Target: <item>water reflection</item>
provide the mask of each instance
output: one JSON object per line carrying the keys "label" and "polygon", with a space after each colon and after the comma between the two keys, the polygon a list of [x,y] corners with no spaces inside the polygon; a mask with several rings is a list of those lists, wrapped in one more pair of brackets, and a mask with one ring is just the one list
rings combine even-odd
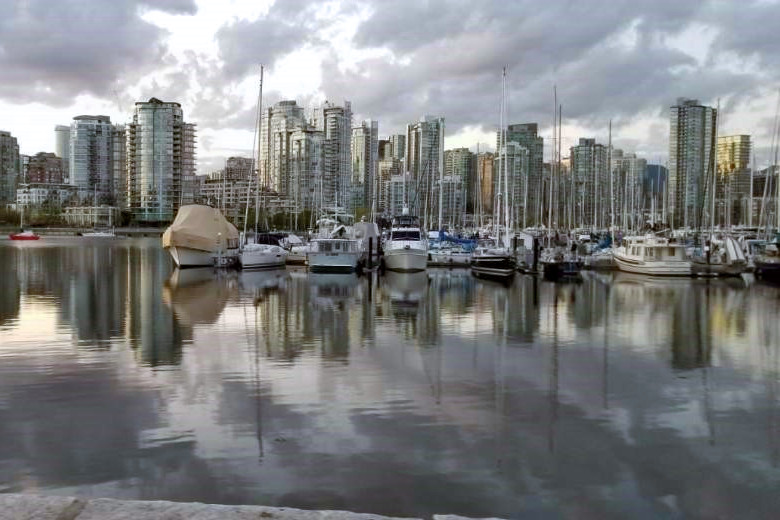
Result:
{"label": "water reflection", "polygon": [[175,271],[155,240],[133,240],[100,244],[65,240],[27,249],[0,243],[0,265],[8,266],[0,290],[0,490],[347,509],[404,516],[452,513],[474,516],[673,516],[700,517],[774,514],[780,474],[779,350],[780,346],[780,290],[750,281],[660,280],[606,273],[586,274],[581,284],[557,284],[521,275],[507,288],[453,269],[365,276],[313,274],[298,269],[215,274],[211,269]]}

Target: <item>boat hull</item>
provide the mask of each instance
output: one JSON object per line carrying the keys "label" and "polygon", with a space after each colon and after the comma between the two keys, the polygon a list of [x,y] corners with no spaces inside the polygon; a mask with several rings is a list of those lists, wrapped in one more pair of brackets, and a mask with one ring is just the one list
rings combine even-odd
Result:
{"label": "boat hull", "polygon": [[39,240],[41,237],[35,234],[17,233],[10,233],[9,236],[10,240],[20,241],[24,241]]}
{"label": "boat hull", "polygon": [[582,262],[576,261],[562,261],[560,262],[553,262],[543,263],[543,275],[545,279],[554,281],[564,279],[581,279],[581,271],[583,266]]}
{"label": "boat hull", "polygon": [[427,268],[428,258],[427,252],[423,249],[405,248],[403,249],[396,249],[386,250],[384,254],[384,265],[386,270],[401,272],[416,272],[423,271]]}
{"label": "boat hull", "polygon": [[271,248],[260,250],[245,250],[240,253],[239,260],[242,269],[266,269],[284,267],[286,263],[287,253],[282,247],[272,246]]}
{"label": "boat hull", "polygon": [[336,253],[330,252],[326,253],[312,252],[307,253],[307,263],[310,271],[320,273],[347,273],[354,272],[357,268],[360,257],[360,252],[342,252]]}
{"label": "boat hull", "polygon": [[691,262],[686,261],[664,262],[646,262],[625,257],[616,252],[614,255],[614,260],[619,270],[626,272],[651,276],[692,276]]}
{"label": "boat hull", "polygon": [[737,262],[729,264],[709,264],[705,262],[698,262],[694,260],[691,266],[692,274],[699,276],[717,276],[721,277],[728,276],[740,276],[747,268],[747,262]]}
{"label": "boat hull", "polygon": [[480,255],[472,257],[471,266],[472,274],[478,277],[504,281],[510,280],[515,274],[517,267],[515,259],[511,256],[499,255]]}
{"label": "boat hull", "polygon": [[467,253],[443,252],[429,252],[427,264],[430,267],[461,267],[466,268],[471,265],[471,254]]}
{"label": "boat hull", "polygon": [[216,254],[212,252],[194,249],[178,246],[172,246],[167,249],[177,267],[182,269],[186,268],[205,267],[211,267],[218,265],[224,267],[228,267],[235,264],[237,257],[237,253],[233,250],[221,255]]}

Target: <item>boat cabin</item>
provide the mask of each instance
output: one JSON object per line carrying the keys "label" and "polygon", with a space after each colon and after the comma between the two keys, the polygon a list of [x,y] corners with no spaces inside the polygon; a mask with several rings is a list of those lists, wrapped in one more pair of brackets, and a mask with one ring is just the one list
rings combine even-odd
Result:
{"label": "boat cabin", "polygon": [[421,234],[419,230],[415,229],[405,229],[392,229],[391,231],[389,240],[394,241],[417,241],[421,240]]}
{"label": "boat cabin", "polygon": [[647,240],[643,238],[637,239],[628,239],[626,246],[626,254],[647,261],[657,261],[661,262],[670,261],[686,261],[685,249],[684,245],[671,243],[666,240]]}
{"label": "boat cabin", "polygon": [[399,215],[392,218],[392,228],[419,228],[419,217],[410,215]]}
{"label": "boat cabin", "polygon": [[333,253],[358,252],[358,245],[356,241],[348,239],[316,239],[312,241],[312,252],[323,253]]}

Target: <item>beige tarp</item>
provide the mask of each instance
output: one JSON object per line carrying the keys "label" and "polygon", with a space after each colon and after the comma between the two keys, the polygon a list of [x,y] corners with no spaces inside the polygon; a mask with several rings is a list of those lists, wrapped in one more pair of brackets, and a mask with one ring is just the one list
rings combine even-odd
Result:
{"label": "beige tarp", "polygon": [[163,234],[162,243],[165,248],[176,246],[211,252],[238,247],[239,234],[236,228],[226,220],[219,210],[203,205],[187,205],[180,208],[173,223]]}

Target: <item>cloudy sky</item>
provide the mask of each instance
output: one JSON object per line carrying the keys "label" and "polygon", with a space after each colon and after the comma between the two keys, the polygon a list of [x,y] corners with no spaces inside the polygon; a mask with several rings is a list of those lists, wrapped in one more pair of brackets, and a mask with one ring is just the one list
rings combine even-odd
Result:
{"label": "cloudy sky", "polygon": [[380,136],[403,132],[406,124],[426,114],[442,115],[447,120],[447,148],[492,143],[499,121],[501,67],[507,65],[510,122],[540,122],[542,134],[551,133],[554,84],[563,107],[565,148],[581,137],[595,137],[606,144],[610,118],[615,146],[634,151],[654,162],[666,160],[668,144],[668,106],[682,95],[714,105],[719,97],[722,109],[721,134],[746,133],[754,135],[759,165],[767,162],[780,82],[780,4],[773,0],[706,1],[688,0],[496,0],[346,0],[330,2],[299,0],[0,0],[0,128],[17,135],[23,154],[54,150],[53,128],[80,114],[107,114],[116,122],[127,122],[135,102],[152,96],[182,103],[186,119],[199,125],[199,174],[221,166],[226,156],[251,153],[260,63],[265,65],[264,105],[287,98],[309,107],[326,100],[352,102],[355,122],[368,117],[379,120]]}

